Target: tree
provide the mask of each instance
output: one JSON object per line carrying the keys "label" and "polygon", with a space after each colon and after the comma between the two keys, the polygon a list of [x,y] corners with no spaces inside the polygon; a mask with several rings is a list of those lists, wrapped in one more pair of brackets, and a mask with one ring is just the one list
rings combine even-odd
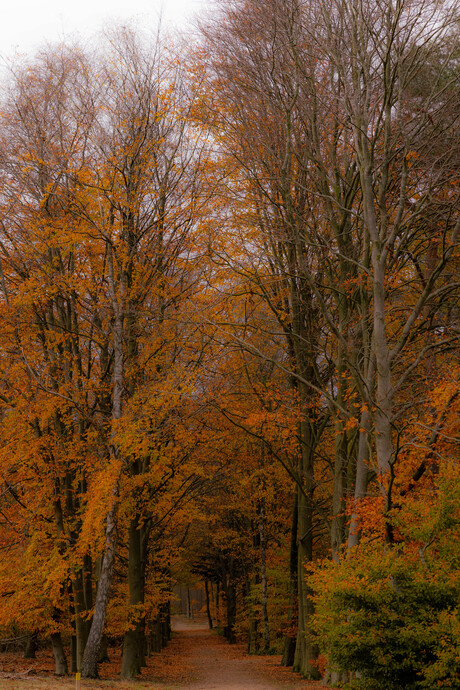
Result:
{"label": "tree", "polygon": [[[142,385],[143,395],[155,395],[159,382],[167,388],[167,369],[178,372],[193,359],[195,348],[184,346],[195,327],[182,320],[181,309],[199,279],[200,246],[194,228],[200,201],[197,181],[202,172],[202,158],[196,136],[187,123],[190,96],[172,58],[160,61],[158,43],[149,49],[125,29],[112,38],[113,57],[93,57],[94,70],[99,59],[98,77],[80,52],[61,49],[56,56],[41,54],[36,64],[16,75],[16,89],[7,105],[11,114],[4,136],[3,167],[8,190],[4,195],[5,220],[2,229],[4,307],[9,347],[20,346],[13,363],[22,374],[17,387],[30,409],[9,394],[4,402],[24,435],[32,403],[38,418],[31,423],[45,461],[57,467],[55,485],[49,499],[55,515],[58,550],[62,560],[61,599],[70,568],[74,573],[72,600],[77,634],[76,666],[83,664],[83,675],[95,675],[116,550],[120,492],[131,481],[133,513],[129,535],[130,600],[134,611],[142,607],[148,542],[153,521],[151,503],[136,502],[136,476],[149,473],[158,456],[158,450],[173,442],[158,414],[158,405],[144,406],[145,437],[140,447],[123,443],[118,434]],[[140,667],[144,619],[142,615],[126,633],[124,675],[131,675]],[[105,547],[101,550],[100,533],[92,533],[90,523],[106,509]],[[92,608],[93,576],[90,553],[97,559],[97,588],[90,631],[86,620]],[[178,456],[170,452],[170,467],[157,483],[161,486],[177,473]],[[20,334],[15,325],[21,309],[24,328]],[[150,502],[154,501],[159,486],[152,485]],[[121,447],[129,448],[129,456],[121,455]]]}
{"label": "tree", "polygon": [[[290,361],[288,367],[305,411],[299,434],[304,455],[300,467],[308,481],[299,490],[299,528],[310,544],[300,543],[299,588],[300,620],[296,668],[313,675],[307,660],[313,654],[303,649],[307,624],[302,609],[309,606],[302,564],[312,558],[312,516],[315,512],[313,458],[327,419],[335,420],[337,439],[334,452],[332,554],[338,560],[347,536],[345,516],[347,494],[354,492],[357,502],[366,495],[374,471],[388,511],[392,503],[392,471],[398,460],[398,436],[404,423],[407,398],[400,394],[429,353],[453,345],[451,334],[425,341],[426,327],[441,310],[442,299],[456,288],[444,278],[457,241],[458,225],[453,213],[457,195],[450,192],[453,182],[451,152],[444,144],[455,132],[454,92],[443,76],[436,80],[419,117],[413,101],[419,75],[431,50],[450,59],[444,49],[452,16],[443,16],[429,3],[412,13],[410,5],[339,3],[327,8],[311,2],[273,3],[241,2],[224,9],[218,21],[204,26],[209,75],[207,118],[223,149],[228,180],[225,191],[231,207],[232,231],[241,238],[245,259],[231,247],[227,255],[219,246],[218,257],[267,301],[285,334]],[[427,231],[434,218],[441,228],[443,250],[432,251],[428,272]],[[434,166],[421,163],[436,137],[442,153]],[[357,531],[354,526],[348,534],[350,546],[356,543]],[[430,42],[422,51],[419,43],[421,35]],[[421,295],[412,287],[421,282]],[[257,354],[268,358],[262,347]]]}
{"label": "tree", "polygon": [[[65,560],[72,573],[72,595],[79,641],[84,637],[84,623],[79,612],[92,606],[87,576],[91,577],[90,554],[73,554],[80,525],[80,510],[85,500],[87,468],[80,455],[84,448],[83,438],[89,427],[94,411],[88,398],[89,390],[98,384],[97,375],[85,361],[95,344],[92,333],[85,329],[85,313],[81,314],[77,281],[87,257],[87,245],[76,251],[78,236],[69,220],[69,196],[73,188],[73,175],[81,169],[88,140],[88,126],[93,116],[93,107],[84,97],[88,84],[88,64],[77,50],[63,48],[54,55],[40,53],[35,64],[16,71],[4,109],[2,136],[2,204],[4,212],[2,226],[2,281],[6,339],[4,354],[11,363],[5,374],[4,421],[12,431],[11,441],[23,463],[16,464],[5,458],[5,468],[13,493],[19,500],[26,535],[41,541],[40,532],[51,537],[47,546],[59,558],[60,567],[47,574],[56,585],[50,589],[45,579],[39,583],[54,596],[52,635],[58,673],[65,673],[67,668],[60,638],[60,629],[63,610],[59,600],[66,590]],[[29,492],[32,477],[46,477],[37,501]],[[87,448],[87,456],[98,452],[96,443]],[[26,442],[32,442],[33,452],[23,450]],[[54,537],[49,534],[47,523],[54,525]],[[41,555],[46,563],[46,547]],[[35,514],[35,524],[29,522]]]}

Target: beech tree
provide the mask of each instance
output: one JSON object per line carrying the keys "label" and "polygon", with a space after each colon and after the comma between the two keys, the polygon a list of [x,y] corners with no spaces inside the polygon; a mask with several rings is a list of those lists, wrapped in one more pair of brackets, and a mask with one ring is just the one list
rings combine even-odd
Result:
{"label": "beech tree", "polygon": [[[122,442],[117,436],[128,401],[135,399],[140,383],[155,396],[155,382],[167,389],[166,370],[178,372],[193,356],[195,346],[185,347],[186,332],[193,333],[193,326],[180,319],[180,310],[199,278],[200,247],[193,229],[200,198],[197,182],[203,168],[196,130],[191,137],[186,118],[191,102],[174,61],[159,60],[159,43],[147,48],[128,31],[120,31],[112,40],[113,61],[100,57],[98,77],[76,50],[61,50],[55,55],[42,54],[34,66],[16,74],[16,90],[7,106],[12,114],[4,133],[3,170],[8,189],[4,196],[3,286],[9,341],[19,347],[15,364],[27,388],[19,393],[36,406],[45,405],[32,423],[45,457],[57,463],[57,437],[74,451],[57,471],[54,498],[58,551],[63,560],[61,598],[65,590],[69,545],[79,553],[87,549],[83,566],[75,561],[72,602],[75,612],[77,646],[74,663],[87,676],[95,676],[116,551],[119,496],[126,480],[148,472],[160,449],[173,442],[165,432],[157,407],[144,405],[145,433],[152,441],[129,449],[129,457],[121,455]],[[134,611],[143,605],[145,570],[153,511],[148,502],[143,515],[135,513],[130,519],[128,559],[130,599]],[[122,674],[129,676],[138,671],[142,660],[144,615],[128,623]],[[93,608],[91,553],[95,554],[94,519],[107,506],[105,547],[98,557],[96,597],[90,631],[86,614]],[[173,458],[169,467],[157,468],[150,499],[177,471],[178,460]],[[18,424],[18,400],[9,396],[5,400]],[[22,307],[22,319],[30,329],[20,333],[14,324]],[[99,457],[96,466],[84,466],[79,453],[89,458]],[[61,649],[59,673],[66,673],[65,658]],[[104,491],[94,492],[96,476]],[[177,404],[177,393],[172,383],[171,393]],[[92,495],[85,498],[89,481]]]}
{"label": "beech tree", "polygon": [[[35,64],[15,72],[8,99],[4,105],[2,135],[2,280],[5,333],[4,346],[11,365],[4,373],[4,422],[10,429],[10,442],[21,462],[13,464],[5,457],[4,471],[27,525],[25,533],[33,540],[40,537],[40,531],[50,538],[49,545],[62,566],[46,576],[56,584],[49,590],[54,598],[52,636],[58,673],[66,673],[67,667],[60,637],[61,626],[66,625],[63,604],[67,587],[62,561],[67,559],[71,572],[71,588],[78,642],[85,638],[85,623],[80,614],[91,607],[91,559],[89,553],[72,554],[80,527],[80,512],[85,501],[86,485],[89,476],[87,460],[98,455],[98,443],[85,445],[83,440],[94,412],[89,392],[100,384],[97,373],[91,369],[91,349],[98,349],[93,333],[86,330],[87,309],[81,309],[79,283],[88,255],[84,244],[77,252],[78,240],[75,225],[69,221],[69,198],[74,186],[73,177],[83,166],[93,112],[92,104],[82,97],[88,87],[88,64],[77,50],[64,48],[54,55],[41,53]],[[31,476],[45,477],[44,494],[38,502],[28,494]],[[43,567],[46,562],[46,540],[42,545]],[[46,589],[46,578],[39,583]],[[46,524],[54,524],[54,533]],[[28,522],[35,515],[35,524]]]}
{"label": "beech tree", "polygon": [[[145,391],[149,380],[161,381],[161,373],[169,366],[175,366],[180,350],[181,331],[167,319],[170,311],[177,317],[179,306],[189,295],[198,275],[190,258],[193,245],[190,237],[198,196],[196,184],[201,166],[199,149],[188,133],[187,114],[189,98],[179,71],[160,56],[160,42],[150,48],[143,47],[129,32],[112,36],[111,43],[115,69],[107,59],[100,75],[99,91],[104,93],[104,105],[95,130],[94,144],[100,160],[94,185],[98,191],[103,214],[91,208],[89,220],[106,244],[108,286],[113,314],[113,392],[112,417],[118,420],[123,416],[123,398],[134,396],[141,380]],[[150,527],[140,514],[133,514],[129,531],[128,567],[129,571],[130,600],[134,610],[143,603],[145,563]],[[126,633],[122,674],[128,678],[139,671],[143,646],[143,617]],[[133,476],[148,472],[151,456],[148,452],[144,457],[135,454],[122,460],[128,475]],[[88,644],[82,673],[86,676],[94,676],[97,659],[97,642],[102,633],[103,620],[94,633],[94,647]],[[113,534],[106,546],[108,574],[112,569]],[[118,500],[116,487],[114,505],[107,517],[108,540]],[[98,589],[101,593],[101,611],[107,605],[100,576]],[[111,446],[116,457],[118,445],[114,440]],[[98,605],[97,599],[93,627],[97,621]]]}

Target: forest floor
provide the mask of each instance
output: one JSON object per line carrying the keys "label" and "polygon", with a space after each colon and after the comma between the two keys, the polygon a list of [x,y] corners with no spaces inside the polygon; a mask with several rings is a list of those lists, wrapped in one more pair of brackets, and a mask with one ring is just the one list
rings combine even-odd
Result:
{"label": "forest floor", "polygon": [[[100,665],[100,681],[81,680],[81,690],[103,688],[117,690],[133,690],[139,688],[174,690],[184,688],[196,690],[251,690],[327,690],[325,686],[303,680],[289,669],[280,666],[280,656],[249,656],[242,644],[230,645],[213,631],[209,631],[202,621],[190,621],[176,616],[173,621],[173,639],[162,652],[151,656],[139,679],[131,681],[120,681],[116,679],[120,669],[121,650],[112,648],[110,652],[111,661]],[[75,679],[63,679],[53,675],[54,664],[51,652],[40,650],[35,660],[26,659],[14,654],[0,654],[0,688],[7,690],[73,690],[77,687]]]}

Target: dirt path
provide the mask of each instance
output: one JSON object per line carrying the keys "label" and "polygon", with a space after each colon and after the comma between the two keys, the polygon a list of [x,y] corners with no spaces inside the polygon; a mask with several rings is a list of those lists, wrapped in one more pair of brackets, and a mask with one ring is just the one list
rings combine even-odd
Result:
{"label": "dirt path", "polygon": [[181,686],[196,690],[244,690],[253,688],[260,690],[278,690],[282,689],[303,690],[317,688],[319,685],[300,680],[290,670],[279,666],[279,657],[261,657],[249,656],[242,645],[230,645],[222,638],[211,631],[202,623],[195,623],[176,617],[173,621],[173,629],[177,634],[171,645],[178,647],[177,651],[190,669],[188,682]]}
{"label": "dirt path", "polygon": [[[173,617],[173,638],[165,649],[149,658],[138,679],[131,681],[118,681],[121,664],[121,647],[111,647],[110,652],[111,661],[100,665],[100,680],[81,680],[81,690],[95,690],[101,688],[105,690],[181,690],[185,689],[196,690],[295,690],[327,690],[324,686],[303,680],[289,669],[280,666],[280,656],[249,656],[243,644],[230,645],[213,631],[208,630],[206,621],[190,621],[182,617]],[[58,678],[53,675],[54,663],[50,649],[38,651],[36,660],[24,660],[21,655],[0,654],[0,688],[7,690],[75,690],[75,681],[72,677]]]}

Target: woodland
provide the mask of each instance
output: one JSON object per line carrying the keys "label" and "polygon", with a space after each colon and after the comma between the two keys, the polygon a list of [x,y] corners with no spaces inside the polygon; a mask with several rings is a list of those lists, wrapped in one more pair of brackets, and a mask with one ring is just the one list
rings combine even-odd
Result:
{"label": "woodland", "polygon": [[111,30],[93,46],[62,43],[11,64],[1,88],[0,119],[0,650],[18,644],[32,657],[38,645],[52,645],[58,676],[81,670],[83,678],[96,678],[109,644],[122,646],[121,678],[135,678],[149,653],[160,651],[170,637],[170,607],[176,585],[204,587],[210,621],[229,642],[245,641],[251,654],[282,653],[282,663],[310,679],[348,687],[382,689],[460,687],[459,563],[460,559],[459,396],[459,16],[457,3],[424,0],[221,0],[189,37],[148,36],[127,26]]}

